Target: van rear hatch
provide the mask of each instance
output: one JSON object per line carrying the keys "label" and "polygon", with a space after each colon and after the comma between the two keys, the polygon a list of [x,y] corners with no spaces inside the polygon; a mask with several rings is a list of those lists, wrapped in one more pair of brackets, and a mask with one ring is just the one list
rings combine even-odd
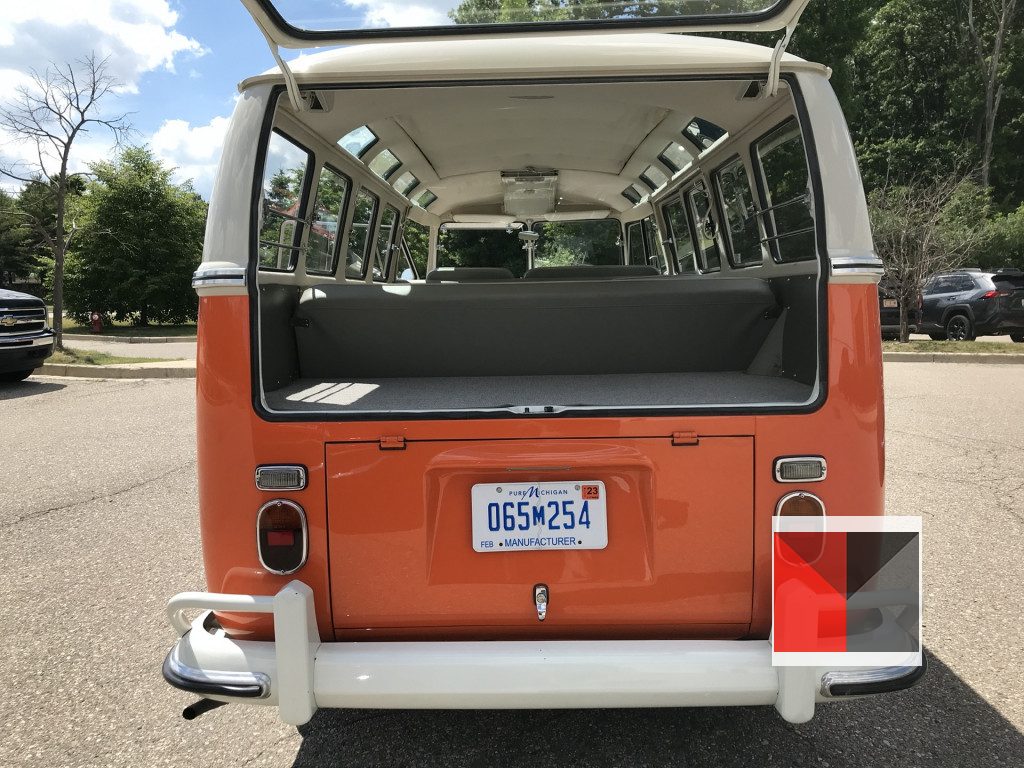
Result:
{"label": "van rear hatch", "polygon": [[[524,440],[412,441],[326,445],[332,614],[338,639],[551,637],[732,638],[745,635],[751,618],[753,539],[753,438],[749,436],[703,436],[688,433],[662,437]],[[539,587],[547,588],[548,604],[543,622],[535,599]]]}

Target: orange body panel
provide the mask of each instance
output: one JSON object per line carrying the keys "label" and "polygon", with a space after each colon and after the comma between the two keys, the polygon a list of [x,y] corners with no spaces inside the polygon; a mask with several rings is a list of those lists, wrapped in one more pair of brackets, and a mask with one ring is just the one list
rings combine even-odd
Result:
{"label": "orange body panel", "polygon": [[[265,421],[253,411],[248,297],[221,296],[201,298],[197,386],[200,513],[208,588],[217,593],[272,594],[295,577],[314,589],[322,640],[367,636],[381,594],[408,606],[409,616],[389,619],[386,633],[377,625],[372,637],[515,637],[538,630],[510,613],[467,611],[456,605],[459,578],[477,580],[472,588],[511,605],[506,589],[546,567],[560,586],[551,601],[564,600],[573,611],[544,629],[550,636],[601,638],[665,636],[690,637],[767,636],[770,626],[771,520],[778,498],[800,486],[777,484],[771,476],[775,457],[820,454],[828,460],[828,478],[812,488],[833,515],[883,513],[884,451],[882,372],[877,290],[873,284],[829,285],[829,360],[827,401],[813,414],[596,418],[529,418],[379,422],[274,423]],[[651,530],[666,531],[665,543],[644,541],[641,530],[610,531],[609,560],[600,563],[602,603],[586,580],[598,561],[589,553],[516,553],[525,558],[484,587],[467,538],[464,550],[446,538],[444,558],[428,558],[427,518],[415,519],[409,494],[423,494],[440,441],[487,441],[462,445],[462,452],[481,451],[494,466],[519,462],[526,441],[543,453],[551,451],[548,440],[564,441],[562,450],[600,442],[622,452],[641,445],[657,489],[633,498],[626,489],[644,487],[642,462],[620,472],[623,493],[616,502]],[[690,564],[665,562],[673,546],[692,554],[684,541],[671,538],[691,525],[696,537],[713,535],[713,521],[704,519],[679,526],[681,482],[672,477],[673,452],[690,449],[671,446],[671,434],[696,431],[703,439],[752,436],[753,472],[748,458],[739,477],[723,465],[700,475],[697,497],[703,505],[716,494],[752,493],[753,527],[742,540],[724,537],[707,544],[718,551],[701,553]],[[305,507],[310,524],[309,562],[295,576],[275,576],[261,568],[256,550],[255,515],[260,506],[275,495],[257,490],[252,476],[256,465],[300,462],[310,470],[307,490],[285,494]],[[366,472],[373,463],[385,460],[377,445],[383,436],[404,436],[408,450],[388,453],[386,460],[411,461],[423,475],[416,489],[386,485],[386,473]],[[337,482],[351,508],[379,509],[382,501],[395,504],[392,529],[360,530],[357,517],[328,513],[327,488]],[[330,552],[358,540],[354,558],[334,560],[365,588],[332,606]],[[261,639],[272,632],[265,618],[221,615],[222,624],[234,635]],[[418,580],[403,579],[398,560],[382,569],[388,549],[413,556]],[[730,598],[739,578],[752,579],[752,602],[745,611]],[[610,622],[606,607],[610,599],[620,600],[628,624]],[[443,626],[440,604],[446,591],[452,597],[450,627]],[[462,493],[464,480],[453,480],[444,493]],[[533,605],[515,592],[524,618]],[[416,584],[416,594],[403,592],[409,582]],[[728,574],[721,583],[710,576]],[[429,450],[416,441],[432,441]]]}

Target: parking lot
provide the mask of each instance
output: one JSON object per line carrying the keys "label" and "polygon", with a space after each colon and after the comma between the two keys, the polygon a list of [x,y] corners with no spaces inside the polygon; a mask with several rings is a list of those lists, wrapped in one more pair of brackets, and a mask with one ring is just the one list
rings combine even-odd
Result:
{"label": "parking lot", "polygon": [[890,512],[924,516],[925,640],[931,668],[924,684],[906,693],[819,707],[817,718],[803,727],[785,724],[772,709],[616,710],[541,712],[321,712],[299,731],[279,723],[273,711],[227,707],[187,724],[178,714],[191,698],[166,686],[158,669],[174,636],[163,617],[164,602],[174,592],[203,588],[195,491],[194,381],[111,381],[33,378],[23,386],[0,388],[0,450],[5,458],[0,486],[0,618],[7,638],[0,662],[0,718],[7,725],[0,747],[1,766],[682,766],[1019,766],[1024,764],[1024,629],[1024,433],[1024,376],[1020,366],[903,363],[886,365]]}

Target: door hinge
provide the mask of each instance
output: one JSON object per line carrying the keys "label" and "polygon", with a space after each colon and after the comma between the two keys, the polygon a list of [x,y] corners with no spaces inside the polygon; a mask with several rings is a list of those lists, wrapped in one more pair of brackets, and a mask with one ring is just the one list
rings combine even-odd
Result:
{"label": "door hinge", "polygon": [[695,432],[675,432],[672,436],[672,446],[692,446],[699,445],[700,440],[698,434]]}
{"label": "door hinge", "polygon": [[385,436],[380,438],[379,445],[379,449],[383,451],[406,450],[406,440],[404,437],[396,436]]}

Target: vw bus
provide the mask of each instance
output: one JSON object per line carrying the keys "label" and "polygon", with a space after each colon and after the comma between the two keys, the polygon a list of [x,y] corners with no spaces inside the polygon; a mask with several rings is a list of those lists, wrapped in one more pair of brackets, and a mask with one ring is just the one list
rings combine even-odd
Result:
{"label": "vw bus", "polygon": [[[162,668],[168,683],[202,697],[188,717],[223,703],[275,706],[286,723],[303,724],[320,708],[533,708],[773,705],[787,722],[807,721],[821,701],[909,687],[922,670],[902,667],[842,670],[771,666],[772,520],[775,515],[883,515],[883,394],[877,285],[880,275],[854,150],[825,67],[784,53],[806,0],[662,3],[584,2],[549,20],[540,12],[463,12],[465,25],[336,30],[288,18],[284,0],[243,0],[277,58],[279,68],[242,82],[211,203],[203,263],[193,281],[201,299],[197,375],[200,520],[208,592],[177,595],[167,610],[179,637]],[[774,48],[699,35],[729,31],[763,32]],[[279,49],[326,49],[285,62]]]}

